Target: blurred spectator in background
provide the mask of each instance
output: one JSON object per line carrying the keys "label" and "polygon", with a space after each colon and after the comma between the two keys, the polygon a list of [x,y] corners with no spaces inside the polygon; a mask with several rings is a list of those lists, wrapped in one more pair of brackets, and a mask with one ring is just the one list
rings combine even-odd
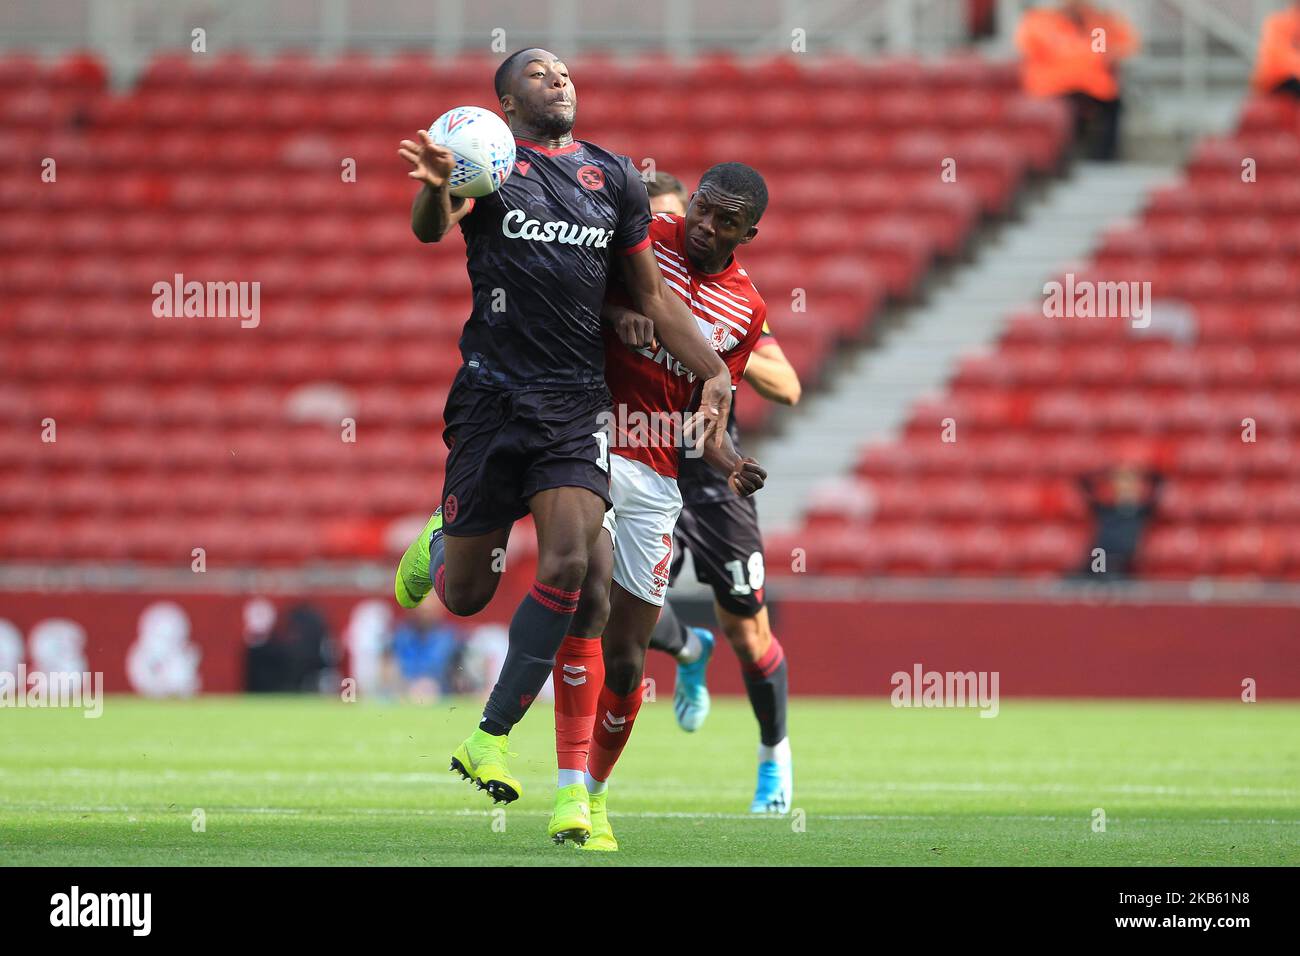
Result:
{"label": "blurred spectator in background", "polygon": [[311,604],[298,604],[279,616],[269,602],[260,600],[245,610],[246,689],[251,692],[338,693],[340,684],[337,668],[339,653],[324,615]]}
{"label": "blurred spectator in background", "polygon": [[1296,0],[1292,5],[1265,18],[1262,25],[1260,43],[1252,83],[1258,92],[1287,94],[1300,98],[1300,0]]}
{"label": "blurred spectator in background", "polygon": [[1143,471],[1133,465],[1123,464],[1109,469],[1089,473],[1080,477],[1079,484],[1095,523],[1093,542],[1078,575],[1091,578],[1103,572],[1094,568],[1098,559],[1093,555],[1097,548],[1104,552],[1104,576],[1108,579],[1121,579],[1131,576],[1134,560],[1145,529],[1155,509],[1163,477],[1158,471]]}
{"label": "blurred spectator in background", "polygon": [[339,693],[339,678],[337,667],[340,655],[323,612],[311,604],[303,603],[291,607],[278,624],[277,629],[282,629],[282,638],[288,651],[288,677],[290,690],[306,693]]}
{"label": "blurred spectator in background", "polygon": [[454,671],[463,646],[463,635],[457,626],[445,618],[441,602],[428,599],[395,626],[389,651],[394,681],[398,695],[418,703],[427,703],[458,690],[454,682]]}
{"label": "blurred spectator in background", "polygon": [[343,643],[347,654],[349,675],[356,681],[356,690],[361,700],[373,695],[382,696],[386,693],[385,663],[392,626],[394,602],[388,600],[366,599],[355,604],[343,631]]}
{"label": "blurred spectator in background", "polygon": [[1115,160],[1119,151],[1119,121],[1122,104],[1117,63],[1138,49],[1138,34],[1122,15],[1104,10],[1082,0],[1064,0],[1057,6],[1032,9],[1025,12],[1016,33],[1016,44],[1023,57],[1022,80],[1026,92],[1037,97],[1062,97],[1069,101],[1075,117],[1076,139],[1085,146],[1088,157],[1097,160]]}
{"label": "blurred spectator in background", "polygon": [[[495,684],[509,647],[508,630],[501,624],[484,624],[474,630],[465,648],[455,673],[455,688],[457,693],[475,694],[484,698]],[[538,696],[538,700],[551,699],[554,693],[549,679]]]}

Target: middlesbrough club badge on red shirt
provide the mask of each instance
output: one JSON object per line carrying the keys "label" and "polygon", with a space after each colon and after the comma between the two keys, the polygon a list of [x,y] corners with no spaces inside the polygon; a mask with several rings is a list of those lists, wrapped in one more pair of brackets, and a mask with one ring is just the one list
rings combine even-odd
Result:
{"label": "middlesbrough club badge on red shirt", "polygon": [[711,337],[711,343],[716,351],[727,352],[739,344],[739,340],[734,336],[729,328],[720,322],[715,322]]}

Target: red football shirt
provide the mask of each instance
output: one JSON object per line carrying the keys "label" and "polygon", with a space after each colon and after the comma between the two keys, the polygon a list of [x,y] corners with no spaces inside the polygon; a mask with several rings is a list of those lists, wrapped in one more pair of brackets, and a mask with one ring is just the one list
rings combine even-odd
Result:
{"label": "red football shirt", "polygon": [[[612,452],[645,463],[661,476],[677,478],[682,423],[688,417],[697,379],[663,347],[632,350],[622,343],[611,329],[605,328],[606,380],[613,398]],[[650,241],[667,286],[689,307],[700,330],[728,365],[734,386],[741,381],[750,354],[763,329],[766,317],[766,305],[735,256],[723,271],[710,275],[695,270],[685,252],[684,218],[660,212],[650,223]]]}

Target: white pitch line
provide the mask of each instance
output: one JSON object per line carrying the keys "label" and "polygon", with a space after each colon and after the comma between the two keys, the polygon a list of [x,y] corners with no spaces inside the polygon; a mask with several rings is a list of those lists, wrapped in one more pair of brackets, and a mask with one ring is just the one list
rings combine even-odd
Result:
{"label": "white pitch line", "polygon": [[[36,767],[19,771],[0,768],[0,777],[63,777],[76,779],[95,778],[145,778],[151,780],[256,780],[260,782],[345,783],[355,787],[357,783],[428,783],[458,786],[465,781],[447,771],[409,771],[405,773],[305,770],[141,770],[103,767]],[[819,783],[815,790],[826,792],[870,793],[876,791],[900,792],[1041,793],[1147,793],[1159,796],[1219,796],[1300,797],[1300,790],[1281,787],[1184,787],[1134,783],[1110,784],[1025,783],[949,782],[919,782],[915,780],[876,780],[860,784],[835,784]],[[657,786],[658,791],[716,793],[716,788],[679,787],[669,783]],[[649,790],[646,786],[628,786],[626,792]]]}
{"label": "white pitch line", "polygon": [[[216,805],[203,808],[209,817],[224,813],[296,816],[309,816],[321,818],[367,816],[454,818],[489,818],[495,813],[495,809],[457,809],[347,808],[319,810],[313,808],[233,807]],[[808,812],[808,819],[850,822],[899,821],[976,820],[986,822],[1036,822],[1087,823],[1091,818],[1086,812],[1075,816],[1044,815],[888,814],[844,814]],[[744,820],[755,822],[786,822],[791,816],[741,813],[667,811],[619,811],[613,816],[631,819]],[[1109,823],[1191,823],[1221,825],[1247,824],[1258,825],[1300,825],[1300,819],[1288,819],[1153,817],[1126,817],[1111,814]],[[141,806],[88,806],[33,804],[0,804],[0,811],[163,814],[167,811]],[[549,817],[549,810],[510,810],[502,806],[497,808],[512,816]],[[188,817],[191,811],[180,808],[170,812],[181,817]]]}
{"label": "white pitch line", "polygon": [[[53,777],[79,779],[140,777],[150,780],[196,780],[321,783],[334,782],[354,785],[365,782],[379,784],[460,785],[465,781],[446,771],[435,772],[263,771],[219,770],[163,770],[60,767],[17,772],[0,768],[0,777],[38,776],[43,780]],[[1285,788],[1253,787],[1214,788],[1135,784],[1090,785],[1045,783],[931,782],[903,781],[865,781],[860,784],[829,784],[823,781],[815,789],[822,792],[871,794],[878,791],[908,793],[946,792],[995,793],[1097,793],[1204,797],[1248,797],[1299,798],[1300,790]],[[653,787],[658,793],[666,789],[678,795],[693,793],[716,794],[716,789],[669,784]],[[653,789],[647,785],[643,787],[628,786],[624,792]]]}

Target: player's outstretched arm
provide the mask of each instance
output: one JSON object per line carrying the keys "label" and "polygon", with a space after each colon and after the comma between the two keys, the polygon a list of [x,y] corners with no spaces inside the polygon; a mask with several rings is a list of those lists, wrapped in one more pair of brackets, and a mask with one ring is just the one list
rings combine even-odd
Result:
{"label": "player's outstretched arm", "polygon": [[661,344],[685,367],[703,381],[700,408],[709,420],[703,439],[706,447],[710,444],[720,447],[731,405],[731,375],[725,364],[699,331],[694,318],[683,302],[664,283],[654,255],[649,246],[621,259],[624,284],[633,301],[633,308],[653,321],[655,334]]}
{"label": "player's outstretched arm", "polygon": [[780,346],[769,340],[768,344],[759,344],[751,353],[743,376],[764,399],[776,403],[793,406],[801,399],[801,384],[797,373],[789,362]]}
{"label": "player's outstretched arm", "polygon": [[472,208],[472,204],[450,194],[448,187],[448,179],[454,166],[454,157],[449,149],[435,145],[426,130],[419,130],[419,143],[409,140],[401,140],[398,154],[412,164],[413,169],[408,173],[409,177],[423,183],[423,187],[414,199],[412,210],[412,230],[420,242],[437,242]]}

